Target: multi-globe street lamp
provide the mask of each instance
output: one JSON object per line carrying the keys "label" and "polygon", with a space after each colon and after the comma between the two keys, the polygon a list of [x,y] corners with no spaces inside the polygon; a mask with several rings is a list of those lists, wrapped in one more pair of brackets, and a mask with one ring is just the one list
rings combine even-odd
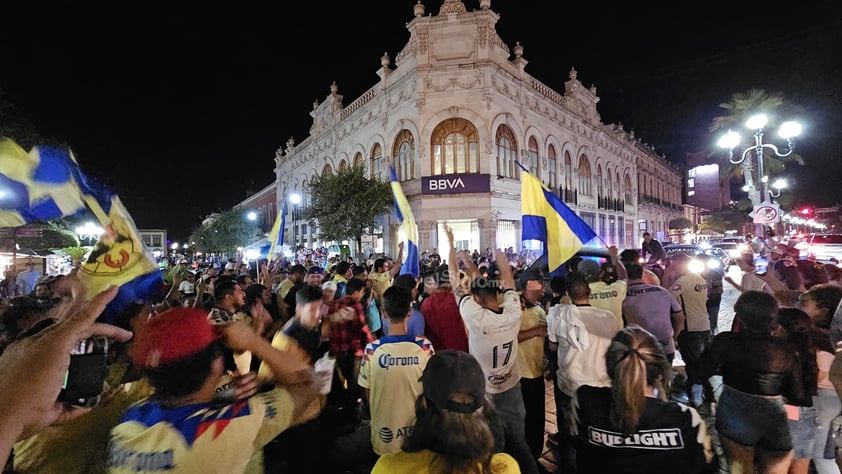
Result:
{"label": "multi-globe street lamp", "polygon": [[102,228],[97,225],[90,222],[87,222],[82,225],[76,227],[75,232],[79,236],[80,240],[86,240],[89,244],[93,244],[99,237],[104,231]]}
{"label": "multi-globe street lamp", "polygon": [[[768,117],[761,113],[752,116],[745,122],[745,126],[754,133],[754,144],[747,146],[738,159],[734,160],[734,149],[740,145],[741,137],[736,131],[729,130],[717,142],[718,146],[729,150],[729,162],[735,165],[742,164],[746,185],[743,189],[747,191],[755,212],[763,203],[770,203],[772,197],[779,197],[781,191],[786,185],[785,181],[779,179],[772,183],[772,187],[775,191],[770,190],[768,184],[769,179],[764,170],[764,155],[768,150],[774,157],[783,158],[792,154],[794,150],[794,144],[793,139],[801,133],[803,127],[800,123],[792,121],[785,121],[779,126],[778,135],[786,141],[787,150],[783,153],[773,144],[763,142],[764,130],[768,123]],[[756,164],[752,159],[748,159],[753,152],[756,159]]]}
{"label": "multi-globe street lamp", "polygon": [[[743,164],[745,180],[749,190],[749,196],[754,206],[769,200],[769,192],[766,184],[768,180],[764,170],[764,150],[770,150],[774,156],[782,158],[791,155],[794,150],[793,139],[801,133],[803,127],[799,122],[789,121],[782,123],[779,129],[779,134],[786,142],[788,151],[781,153],[775,145],[763,142],[764,130],[768,122],[768,117],[764,114],[758,114],[749,118],[744,125],[749,129],[753,130],[754,144],[747,147],[742,153],[739,159],[735,160],[733,151],[740,143],[741,138],[738,133],[730,130],[719,139],[718,146],[729,149],[729,161],[733,164]],[[753,162],[746,159],[753,151],[757,161],[756,165],[757,183],[754,174],[755,167]]]}

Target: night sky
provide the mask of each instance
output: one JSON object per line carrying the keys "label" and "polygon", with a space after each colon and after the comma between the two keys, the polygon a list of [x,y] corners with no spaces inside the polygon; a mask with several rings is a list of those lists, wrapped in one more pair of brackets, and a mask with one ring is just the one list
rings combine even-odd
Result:
{"label": "night sky", "polygon": [[[15,106],[11,113],[32,123],[39,133],[71,145],[85,171],[105,182],[121,197],[140,228],[168,228],[172,239],[182,239],[210,212],[227,209],[244,198],[248,188],[258,190],[274,180],[274,152],[292,136],[299,143],[307,137],[313,100],[324,101],[334,80],[347,105],[379,80],[376,74],[384,51],[393,59],[410,38],[404,24],[410,21],[415,0],[383,0],[371,2],[278,2],[257,7],[246,2],[222,7],[168,4],[98,8],[77,2],[60,7],[4,5],[0,99]],[[629,1],[616,8],[542,0],[492,0],[492,9],[499,14],[498,35],[511,47],[521,42],[529,73],[560,93],[572,66],[585,86],[595,85],[601,99],[597,107],[605,123],[621,123],[672,161],[681,164],[687,152],[712,148],[717,138],[708,131],[711,120],[723,112],[718,105],[753,87],[782,93],[786,100],[803,107],[806,130],[796,146],[808,165],[786,171],[800,203],[822,206],[842,203],[842,5],[838,2],[802,2],[783,9],[764,3],[731,2],[722,6],[679,3],[664,10]],[[437,13],[442,1],[424,1],[428,13]],[[479,0],[464,0],[468,10],[478,8]]]}

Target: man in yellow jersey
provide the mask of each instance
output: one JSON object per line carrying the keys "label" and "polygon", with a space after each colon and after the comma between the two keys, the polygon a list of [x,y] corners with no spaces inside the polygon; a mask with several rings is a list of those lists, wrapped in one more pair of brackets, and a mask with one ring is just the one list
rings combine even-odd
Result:
{"label": "man in yellow jersey", "polygon": [[685,316],[685,328],[677,338],[679,352],[684,363],[687,377],[686,390],[689,402],[697,406],[702,403],[701,393],[694,394],[694,386],[707,383],[697,376],[699,359],[711,335],[710,321],[708,315],[706,304],[708,296],[708,285],[706,280],[700,275],[689,270],[690,256],[682,253],[677,253],[670,257],[670,263],[664,274],[663,286],[669,290],[681,305]]}

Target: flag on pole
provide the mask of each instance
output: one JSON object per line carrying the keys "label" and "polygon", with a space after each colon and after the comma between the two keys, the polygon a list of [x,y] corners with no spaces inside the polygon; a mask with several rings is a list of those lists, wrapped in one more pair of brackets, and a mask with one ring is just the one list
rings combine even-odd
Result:
{"label": "flag on pole", "polygon": [[544,254],[551,273],[555,271],[589,241],[597,237],[596,233],[571,209],[537,179],[518,163],[523,168],[522,175],[521,201],[522,215],[522,240],[537,240],[543,242]]}
{"label": "flag on pole", "polygon": [[409,274],[416,278],[420,277],[420,262],[418,248],[418,229],[409,203],[403,192],[399,181],[397,177],[395,168],[392,164],[390,167],[390,178],[394,199],[397,217],[399,221],[403,224],[407,237],[407,244],[405,250],[404,261],[399,274]]}
{"label": "flag on pole", "polygon": [[117,319],[129,303],[159,303],[163,298],[163,277],[154,259],[145,247],[132,219],[117,196],[82,172],[73,154],[66,150],[50,147],[34,147],[27,153],[11,139],[2,139],[0,143],[0,227],[15,227],[32,222],[39,222],[76,215],[88,211],[92,212],[105,230],[79,269],[78,276],[87,289],[89,298],[111,285],[120,286],[119,294],[108,304],[98,321],[121,324]]}
{"label": "flag on pole", "polygon": [[266,258],[271,261],[273,259],[275,248],[279,243],[283,247],[285,224],[285,219],[287,211],[287,205],[284,201],[280,213],[277,215],[269,236],[270,245],[269,250]]}

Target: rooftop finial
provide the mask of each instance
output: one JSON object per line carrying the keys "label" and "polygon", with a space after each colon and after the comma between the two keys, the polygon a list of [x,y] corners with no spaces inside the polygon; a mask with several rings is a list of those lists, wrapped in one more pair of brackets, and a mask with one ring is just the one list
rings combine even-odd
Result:
{"label": "rooftop finial", "polygon": [[421,0],[418,0],[417,4],[413,7],[414,16],[416,17],[420,17],[424,16],[425,12],[425,7],[422,3]]}

